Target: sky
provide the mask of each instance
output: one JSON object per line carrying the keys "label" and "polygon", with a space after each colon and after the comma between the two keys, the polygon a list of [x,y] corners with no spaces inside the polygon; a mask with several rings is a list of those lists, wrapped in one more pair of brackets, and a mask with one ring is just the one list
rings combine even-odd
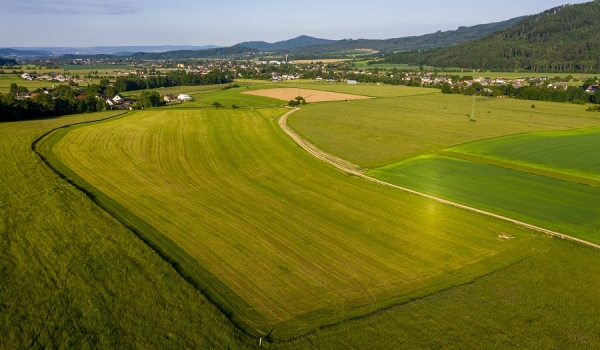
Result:
{"label": "sky", "polygon": [[[520,16],[534,14],[567,3],[560,0],[539,0],[469,1],[465,0],[443,1],[439,0],[421,1],[373,0],[361,1],[347,0],[342,2],[329,0],[276,1],[223,0],[217,1],[167,0],[93,0],[0,0],[0,47],[81,47],[104,46],[171,45],[208,45],[229,46],[246,41],[259,41],[276,42],[304,35],[327,39],[384,39],[425,34],[437,31],[453,30],[460,26],[468,26],[501,21]],[[588,1],[572,1],[569,3],[582,3]]]}

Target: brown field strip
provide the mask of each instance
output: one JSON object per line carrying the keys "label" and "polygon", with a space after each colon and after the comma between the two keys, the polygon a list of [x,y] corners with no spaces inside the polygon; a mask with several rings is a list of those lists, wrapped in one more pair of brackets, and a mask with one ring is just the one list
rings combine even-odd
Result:
{"label": "brown field strip", "polygon": [[287,88],[278,88],[244,92],[244,94],[256,95],[257,96],[272,98],[285,101],[293,100],[295,97],[300,96],[304,97],[306,101],[310,103],[319,102],[326,102],[339,101],[354,100],[369,99],[373,97],[370,97],[357,95],[315,90],[298,88],[296,87],[291,87]]}

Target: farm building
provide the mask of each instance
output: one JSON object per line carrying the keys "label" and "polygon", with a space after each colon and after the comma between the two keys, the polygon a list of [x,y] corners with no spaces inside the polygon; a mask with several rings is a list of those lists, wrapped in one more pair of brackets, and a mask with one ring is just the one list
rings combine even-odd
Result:
{"label": "farm building", "polygon": [[179,99],[181,101],[188,101],[193,99],[193,97],[187,94],[181,94],[179,95],[178,95],[177,99]]}

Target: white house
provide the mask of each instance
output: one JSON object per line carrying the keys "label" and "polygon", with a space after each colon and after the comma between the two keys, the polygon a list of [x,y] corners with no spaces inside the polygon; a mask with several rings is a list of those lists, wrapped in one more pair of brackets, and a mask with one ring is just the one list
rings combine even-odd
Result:
{"label": "white house", "polygon": [[179,94],[177,98],[181,101],[188,101],[193,99],[193,97],[187,94]]}

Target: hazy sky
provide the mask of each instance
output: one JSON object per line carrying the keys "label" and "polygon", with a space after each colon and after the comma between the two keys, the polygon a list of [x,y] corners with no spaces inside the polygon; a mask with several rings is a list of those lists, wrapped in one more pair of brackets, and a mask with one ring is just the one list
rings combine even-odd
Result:
{"label": "hazy sky", "polygon": [[[440,30],[450,30],[459,27],[500,21],[523,15],[533,14],[566,3],[560,0],[448,1],[434,0],[426,1],[369,0],[365,1],[335,1],[327,0],[277,1],[225,0],[215,1],[169,0],[101,0],[0,0],[0,47],[37,46],[80,46],[163,45],[210,45],[228,46],[244,41],[263,40],[269,42],[285,40],[301,35],[330,39],[356,38],[381,39],[424,34]],[[573,1],[570,3],[580,3],[588,1]]]}

